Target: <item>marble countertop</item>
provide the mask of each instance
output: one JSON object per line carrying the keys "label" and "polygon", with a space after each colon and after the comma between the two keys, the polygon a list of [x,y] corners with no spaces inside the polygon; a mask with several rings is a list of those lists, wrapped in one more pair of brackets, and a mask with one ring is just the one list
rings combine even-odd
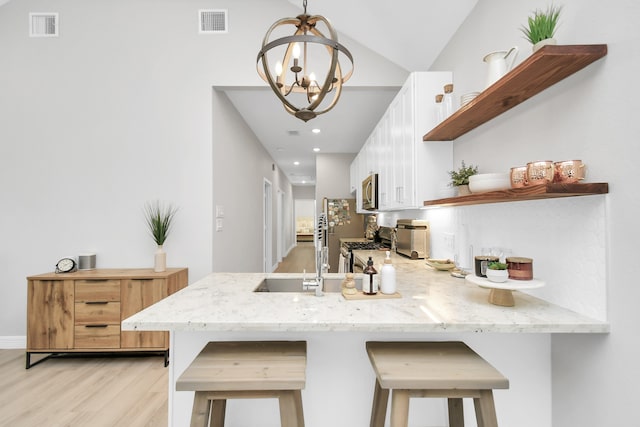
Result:
{"label": "marble countertop", "polygon": [[[515,307],[496,306],[488,302],[489,290],[451,276],[448,272],[437,271],[426,265],[425,260],[413,260],[391,253],[397,275],[397,288],[402,298],[366,300],[347,300],[339,293],[326,292],[324,296],[318,298],[311,292],[252,292],[266,278],[293,277],[303,278],[301,273],[212,273],[183,289],[123,321],[122,330],[239,331],[368,331],[409,332],[480,332],[523,333],[605,333],[609,331],[608,323],[590,318],[521,292],[514,292]],[[377,269],[382,266],[385,251],[355,251],[357,256],[365,260],[372,255]],[[327,278],[343,278],[343,274],[325,274]]]}

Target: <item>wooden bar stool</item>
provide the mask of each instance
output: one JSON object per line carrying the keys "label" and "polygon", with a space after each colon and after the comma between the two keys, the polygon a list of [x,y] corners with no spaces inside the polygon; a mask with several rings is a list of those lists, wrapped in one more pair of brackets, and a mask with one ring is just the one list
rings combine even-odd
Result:
{"label": "wooden bar stool", "polygon": [[509,385],[508,379],[466,345],[461,342],[366,342],[366,349],[377,378],[375,387],[370,427],[384,427],[389,391],[392,390],[391,427],[408,427],[409,397],[448,398],[449,422],[450,427],[464,427],[462,399],[469,397],[474,399],[474,403],[478,427],[498,427],[492,389],[507,389]]}
{"label": "wooden bar stool", "polygon": [[199,426],[224,427],[225,418],[226,400],[242,398],[279,398],[281,427],[304,427],[304,422],[301,393],[306,381],[306,341],[269,341],[267,342],[209,342],[179,378],[176,384],[176,391],[195,391],[191,422],[191,427]]}

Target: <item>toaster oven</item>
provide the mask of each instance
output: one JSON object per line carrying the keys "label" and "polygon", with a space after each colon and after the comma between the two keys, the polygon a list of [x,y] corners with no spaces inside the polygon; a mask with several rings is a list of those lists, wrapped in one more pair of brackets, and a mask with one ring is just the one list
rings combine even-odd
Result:
{"label": "toaster oven", "polygon": [[429,222],[424,220],[400,219],[397,222],[397,229],[396,233],[397,241],[397,252],[413,259],[421,259],[428,258],[430,249],[429,242]]}

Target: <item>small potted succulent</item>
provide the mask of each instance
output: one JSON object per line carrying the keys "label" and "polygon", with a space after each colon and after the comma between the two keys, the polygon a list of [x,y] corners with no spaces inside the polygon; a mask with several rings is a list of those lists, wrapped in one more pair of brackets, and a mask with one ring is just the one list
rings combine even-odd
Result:
{"label": "small potted succulent", "polygon": [[487,279],[493,282],[499,283],[504,282],[508,279],[508,264],[500,262],[491,262],[487,267],[486,273]]}
{"label": "small potted succulent", "polygon": [[466,167],[464,160],[461,163],[461,167],[456,171],[448,171],[451,179],[450,186],[456,187],[458,192],[458,196],[466,195],[471,194],[468,187],[469,181],[469,177],[478,173],[478,167],[471,165]]}
{"label": "small potted succulent", "polygon": [[535,52],[543,46],[549,44],[556,45],[556,40],[552,37],[554,37],[558,21],[562,7],[558,7],[551,5],[545,11],[537,9],[533,13],[533,15],[528,17],[527,25],[523,25],[520,29],[528,41],[532,43],[533,52]]}

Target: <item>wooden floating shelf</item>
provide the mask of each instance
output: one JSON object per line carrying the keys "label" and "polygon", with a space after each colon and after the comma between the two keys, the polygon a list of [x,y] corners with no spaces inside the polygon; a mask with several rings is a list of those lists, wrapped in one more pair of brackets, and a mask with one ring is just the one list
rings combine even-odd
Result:
{"label": "wooden floating shelf", "polygon": [[608,183],[565,184],[555,183],[538,185],[505,190],[473,194],[449,198],[425,201],[424,207],[436,207],[459,206],[483,204],[509,202],[558,198],[581,196],[607,194],[608,192]]}
{"label": "wooden floating shelf", "polygon": [[422,137],[424,141],[447,141],[454,140],[459,137],[492,119],[587,66],[607,54],[607,45],[602,43],[597,45],[547,45],[534,53],[495,83],[482,92],[472,101],[458,110]]}

